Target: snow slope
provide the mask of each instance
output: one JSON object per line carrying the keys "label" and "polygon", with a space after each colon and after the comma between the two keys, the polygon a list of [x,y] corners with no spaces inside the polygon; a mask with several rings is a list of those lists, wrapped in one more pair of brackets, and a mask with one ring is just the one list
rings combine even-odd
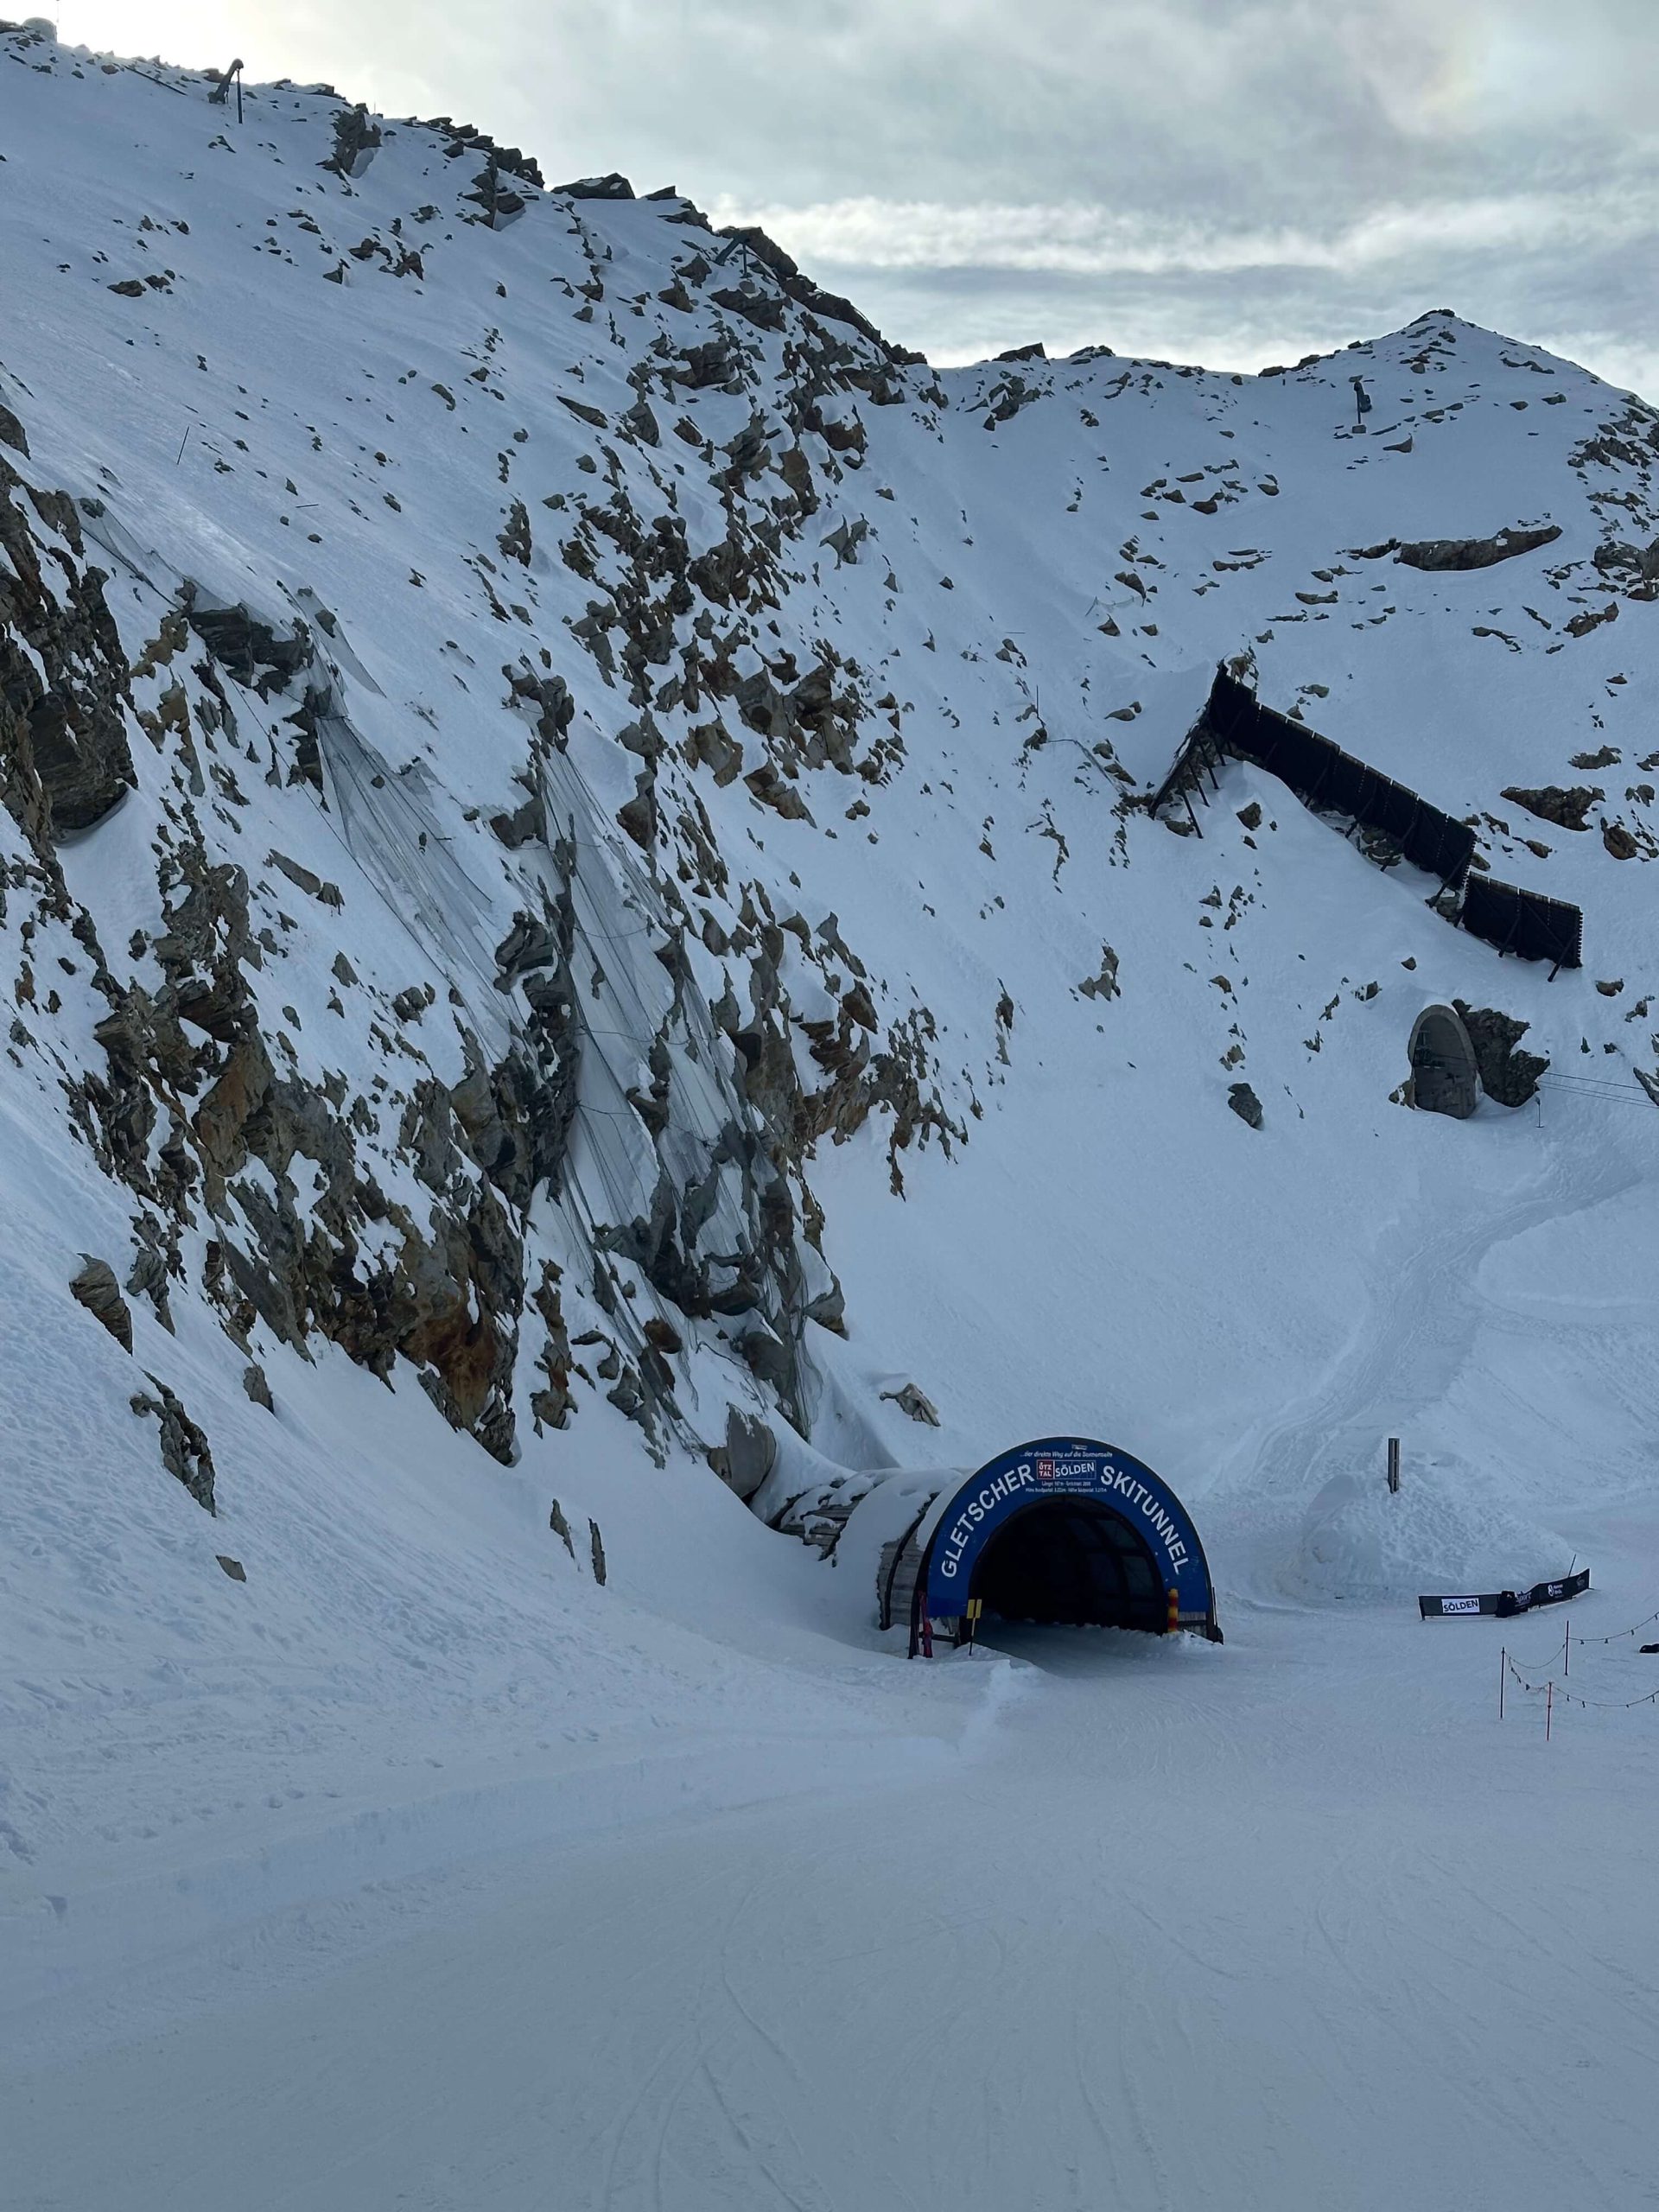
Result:
{"label": "snow slope", "polygon": [[[868,2205],[1391,2203],[1446,2183],[1472,2203],[1640,2202],[1651,2159],[1650,1707],[1496,1719],[1492,1644],[1412,1618],[1416,1588],[1594,1567],[1586,1630],[1620,1630],[1659,1602],[1654,1499],[1654,933],[1655,415],[1575,368],[1444,314],[1282,374],[1243,378],[1095,354],[941,372],[900,357],[765,246],[714,237],[685,202],[558,192],[469,130],[359,117],[325,90],[252,87],[240,128],[194,73],[124,65],[0,33],[1,976],[15,1008],[1,1065],[0,2127],[20,2205]],[[1020,1662],[906,1669],[874,1631],[868,1580],[766,1527],[716,1468],[733,1408],[808,1474],[969,1466],[1028,1433],[1105,1434],[1156,1465],[1194,1508],[1222,1590],[1224,1650],[1012,1637]],[[1262,696],[1474,825],[1492,872],[1583,906],[1581,973],[1499,959],[1252,766],[1228,764],[1192,836],[1147,809],[1221,661],[1249,655]],[[1453,997],[1515,1016],[1550,1067],[1537,1100],[1457,1123],[1399,1103],[1414,1016]],[[1396,547],[1550,524],[1559,537],[1484,569],[1414,568]],[[213,1515],[162,1462],[163,1386],[212,1446]],[[1643,1694],[1650,1663],[1624,1643],[1573,1656],[1594,1698]],[[88,1255],[114,1269],[130,1352],[68,1293]],[[1579,830],[1503,794],[1583,791]],[[889,1395],[913,1376],[943,1424],[918,1427]],[[1387,1435],[1406,1440],[1406,1489],[1380,1490]]]}

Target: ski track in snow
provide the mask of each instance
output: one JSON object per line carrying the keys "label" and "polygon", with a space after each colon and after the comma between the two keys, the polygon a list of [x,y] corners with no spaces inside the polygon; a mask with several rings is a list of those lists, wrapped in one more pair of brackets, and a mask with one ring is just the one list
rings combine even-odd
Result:
{"label": "ski track in snow", "polygon": [[1299,1403],[1241,1440],[1235,1463],[1217,1477],[1217,1491],[1224,1498],[1230,1487],[1247,1493],[1255,1516],[1280,1495],[1304,1501],[1332,1439],[1358,1421],[1374,1439],[1386,1408],[1441,1402],[1449,1397],[1488,1312],[1478,1284],[1486,1258],[1534,1229],[1566,1223],[1640,1187],[1639,1172],[1599,1149],[1586,1157],[1567,1145],[1551,1143],[1529,1183],[1446,1230],[1398,1219],[1385,1230],[1366,1263],[1370,1293],[1338,1356]]}
{"label": "ski track in snow", "polygon": [[[1311,2202],[1378,2212],[1458,2174],[1470,2204],[1644,2201],[1650,2145],[1647,2082],[1659,2044],[1652,1923],[1629,1916],[1658,1802],[1650,1767],[1628,1768],[1630,1738],[1571,1717],[1546,1753],[1535,1712],[1497,1726],[1484,1644],[1377,1617],[1249,1630],[1230,1653],[1131,1655],[1122,1638],[1012,1637],[1042,1670],[981,1755],[909,1783],[695,1818],[511,1855],[475,1897],[342,1964],[323,1944],[287,1989],[246,1934],[198,1959],[195,1999],[162,2034],[137,2032],[8,2085],[7,2132],[23,2174],[57,2174],[29,2203],[214,2205],[602,2206],[626,2212],[782,2206],[837,2212],[956,2199],[972,2208]],[[72,2097],[124,2146],[118,2183],[99,2139],[65,2139]],[[1610,1759],[1629,1775],[1616,1810],[1604,1796]],[[1297,1728],[1285,1729],[1286,1673],[1295,1678]]]}

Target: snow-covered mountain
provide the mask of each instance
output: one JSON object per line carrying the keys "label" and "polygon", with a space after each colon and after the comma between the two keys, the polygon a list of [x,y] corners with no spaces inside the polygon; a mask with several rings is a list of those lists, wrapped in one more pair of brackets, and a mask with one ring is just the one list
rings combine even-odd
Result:
{"label": "snow-covered mountain", "polygon": [[[754,1739],[813,1728],[880,1766],[886,1690],[834,1657],[875,1643],[867,1583],[766,1529],[767,1517],[828,1542],[872,1471],[976,1463],[1021,1436],[1076,1428],[1142,1452],[1195,1503],[1228,1588],[1259,1599],[1392,1599],[1430,1575],[1519,1572],[1587,1506],[1650,1484],[1659,968],[1648,865],[1659,855],[1659,416],[1571,365],[1434,310],[1401,332],[1254,378],[1088,353],[939,371],[894,347],[758,233],[716,234],[683,198],[601,178],[549,188],[533,162],[461,124],[374,118],[323,87],[248,86],[241,115],[200,73],[98,59],[16,29],[0,33],[0,975],[5,990],[0,1638],[13,1684],[0,1827],[41,1989],[111,1942],[142,1949],[144,1915],[111,1910],[67,1967],[38,1869],[233,1863],[295,1835],[323,1804],[435,1802],[417,1763],[459,1764],[504,1833],[534,1832],[546,1754],[737,1719]],[[1223,663],[1285,712],[1475,830],[1475,868],[1582,909],[1581,970],[1504,957],[1428,902],[1433,884],[1232,759],[1194,803],[1154,804]],[[1412,1022],[1444,1001],[1491,1040],[1487,1099],[1467,1123],[1405,1106]],[[1394,1432],[1423,1480],[1385,1530],[1351,1482]],[[697,1768],[710,1803],[753,1786],[749,1757]]]}

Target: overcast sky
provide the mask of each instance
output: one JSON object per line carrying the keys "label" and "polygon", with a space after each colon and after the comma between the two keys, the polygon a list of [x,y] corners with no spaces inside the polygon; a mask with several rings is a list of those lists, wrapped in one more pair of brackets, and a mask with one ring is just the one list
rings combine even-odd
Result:
{"label": "overcast sky", "polygon": [[450,114],[536,155],[550,182],[618,168],[642,190],[673,182],[719,220],[760,220],[823,283],[852,295],[893,338],[950,363],[1039,338],[1055,353],[1087,344],[1224,367],[1252,367],[1375,334],[1438,306],[1562,352],[1659,401],[1659,0],[60,0],[64,39],[197,65],[241,55],[250,76],[322,79],[390,114]]}

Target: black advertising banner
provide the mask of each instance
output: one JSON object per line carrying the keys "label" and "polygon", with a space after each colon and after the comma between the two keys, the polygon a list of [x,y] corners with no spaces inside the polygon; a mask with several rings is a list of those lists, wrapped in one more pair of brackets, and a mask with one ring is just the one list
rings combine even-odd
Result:
{"label": "black advertising banner", "polygon": [[1488,1616],[1510,1617],[1577,1597],[1590,1586],[1590,1571],[1586,1568],[1569,1576],[1535,1584],[1530,1589],[1461,1595],[1421,1595],[1418,1601],[1421,1618]]}

